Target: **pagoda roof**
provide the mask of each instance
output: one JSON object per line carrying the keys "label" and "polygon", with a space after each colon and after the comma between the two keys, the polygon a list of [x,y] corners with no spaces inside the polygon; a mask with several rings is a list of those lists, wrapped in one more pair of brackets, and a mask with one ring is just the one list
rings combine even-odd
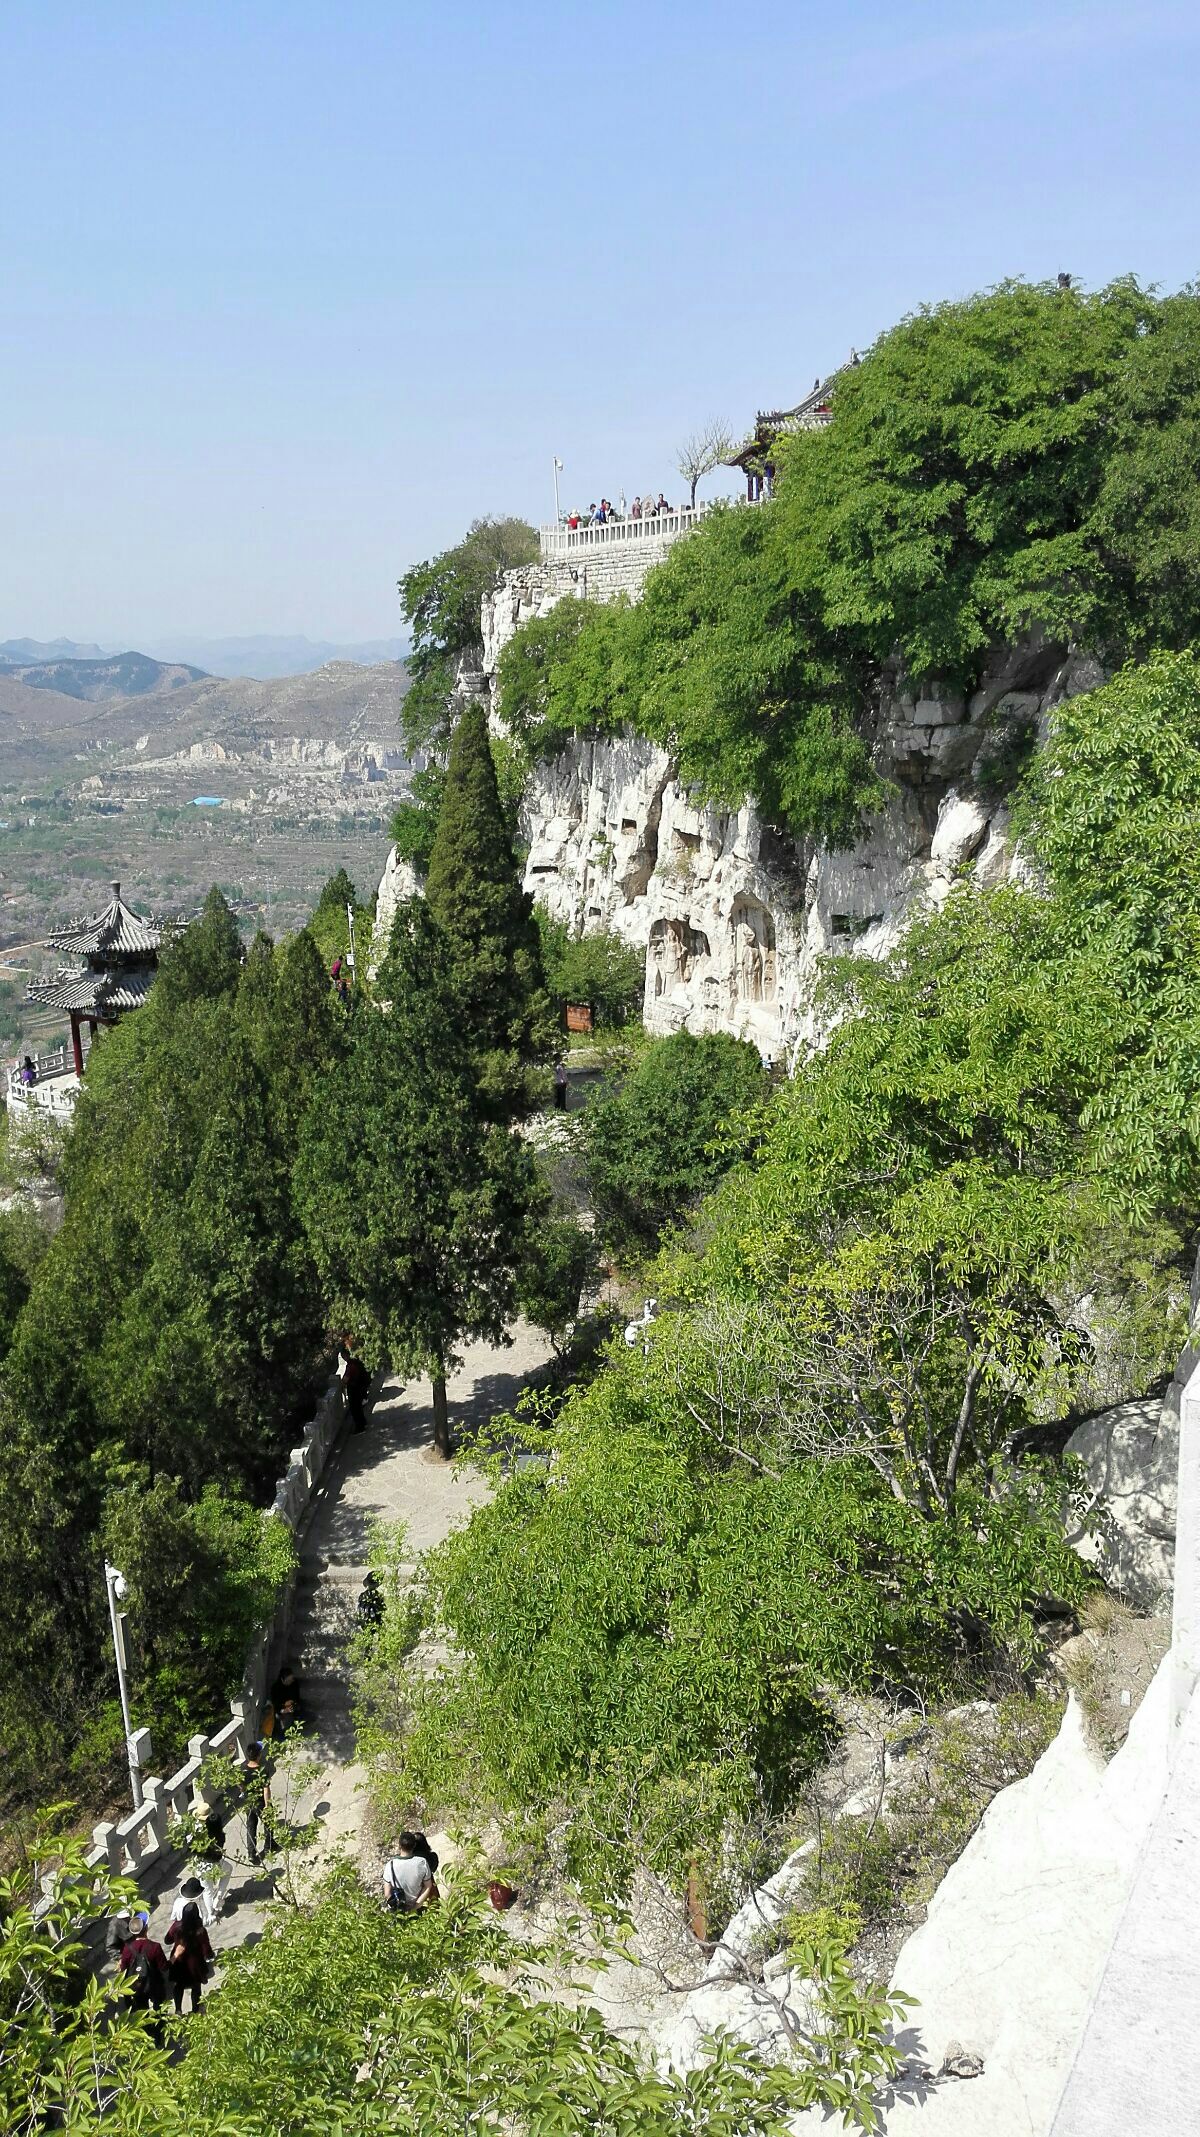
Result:
{"label": "pagoda roof", "polygon": [[748,461],[756,461],[771,448],[780,435],[800,430],[822,428],[831,418],[831,396],[842,367],[817,384],[801,402],[791,409],[757,412],[754,432],[727,460],[726,465],[745,467]]}
{"label": "pagoda roof", "polygon": [[66,970],[30,983],[26,990],[26,1000],[39,1005],[101,1018],[143,1006],[155,981],[157,971],[150,965],[106,972],[85,969],[77,971]]}
{"label": "pagoda roof", "polygon": [[113,882],[113,898],[101,912],[82,919],[48,938],[50,946],[78,956],[143,956],[157,952],[162,945],[165,929],[160,923],[137,914],[121,899],[119,882]]}

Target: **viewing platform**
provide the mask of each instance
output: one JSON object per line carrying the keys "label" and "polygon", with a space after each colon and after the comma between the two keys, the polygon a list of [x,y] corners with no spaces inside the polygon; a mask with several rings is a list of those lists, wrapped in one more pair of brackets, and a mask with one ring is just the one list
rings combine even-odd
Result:
{"label": "viewing platform", "polygon": [[80,1076],[76,1073],[66,1046],[62,1045],[53,1051],[28,1057],[33,1067],[32,1081],[21,1063],[7,1071],[6,1100],[9,1110],[43,1111],[61,1120],[71,1117],[80,1088]]}
{"label": "viewing platform", "polygon": [[539,541],[542,558],[550,562],[617,548],[631,550],[640,545],[660,545],[665,548],[700,522],[712,508],[711,503],[700,503],[695,506],[636,518],[626,516],[601,522],[582,523],[573,528],[564,523],[539,527]]}

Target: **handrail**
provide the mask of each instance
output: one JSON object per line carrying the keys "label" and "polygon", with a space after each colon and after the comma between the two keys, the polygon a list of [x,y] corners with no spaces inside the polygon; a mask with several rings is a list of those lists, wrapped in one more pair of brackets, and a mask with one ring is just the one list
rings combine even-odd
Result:
{"label": "handrail", "polygon": [[626,516],[601,522],[588,522],[572,528],[564,524],[543,526],[538,530],[542,556],[563,555],[578,551],[657,540],[673,540],[696,525],[712,508],[708,502],[637,518]]}

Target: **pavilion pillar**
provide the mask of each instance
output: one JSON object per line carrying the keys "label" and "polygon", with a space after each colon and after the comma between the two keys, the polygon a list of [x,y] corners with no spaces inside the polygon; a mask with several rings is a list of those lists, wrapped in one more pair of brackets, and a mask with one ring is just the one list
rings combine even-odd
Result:
{"label": "pavilion pillar", "polygon": [[71,1010],[70,1015],[71,1033],[75,1072],[82,1079],[84,1066],[80,1031],[79,1016],[77,1012]]}

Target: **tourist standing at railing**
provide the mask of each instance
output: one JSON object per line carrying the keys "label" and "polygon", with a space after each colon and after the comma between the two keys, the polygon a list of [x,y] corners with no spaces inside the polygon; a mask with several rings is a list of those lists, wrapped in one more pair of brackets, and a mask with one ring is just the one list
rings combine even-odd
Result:
{"label": "tourist standing at railing", "polygon": [[629,511],[629,516],[631,520],[640,520],[642,517],[642,505],[640,496],[635,494],[632,504]]}
{"label": "tourist standing at railing", "polygon": [[37,1070],[31,1056],[27,1054],[23,1060],[20,1071],[20,1080],[22,1085],[28,1088],[35,1086],[38,1080]]}
{"label": "tourist standing at railing", "polygon": [[580,516],[578,510],[570,512],[567,518],[567,525],[569,529],[574,530],[578,529],[580,522]]}

